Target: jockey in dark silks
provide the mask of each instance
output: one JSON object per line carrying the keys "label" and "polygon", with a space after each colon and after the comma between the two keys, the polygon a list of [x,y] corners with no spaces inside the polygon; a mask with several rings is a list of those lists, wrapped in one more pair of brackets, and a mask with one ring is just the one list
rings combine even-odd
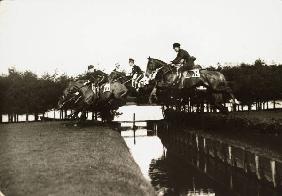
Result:
{"label": "jockey in dark silks", "polygon": [[132,75],[132,87],[137,88],[138,88],[138,84],[139,82],[143,77],[143,72],[140,67],[134,64],[134,59],[130,58],[129,60],[129,64],[132,68],[131,77]]}
{"label": "jockey in dark silks", "polygon": [[189,53],[185,50],[180,48],[180,44],[179,43],[175,43],[173,44],[173,48],[177,53],[177,57],[172,61],[170,62],[173,64],[177,67],[178,80],[180,80],[182,75],[182,72],[188,70],[193,71],[194,73],[194,77],[199,77],[199,67],[196,67],[194,63],[194,61],[197,59],[194,57],[189,55]]}
{"label": "jockey in dark silks", "polygon": [[92,84],[92,90],[97,93],[101,85],[107,82],[108,82],[107,75],[103,71],[96,69],[93,65],[89,65],[88,68],[88,70],[84,77],[80,79],[85,79],[90,81]]}

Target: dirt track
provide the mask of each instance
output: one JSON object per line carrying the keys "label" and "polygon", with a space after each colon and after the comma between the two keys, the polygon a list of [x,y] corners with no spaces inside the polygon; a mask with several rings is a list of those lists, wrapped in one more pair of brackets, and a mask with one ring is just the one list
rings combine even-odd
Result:
{"label": "dirt track", "polygon": [[128,151],[125,143],[119,133],[108,128],[96,126],[83,127],[83,128],[68,126],[61,122],[40,122],[38,123],[32,123],[4,124],[0,125],[0,191],[5,195],[56,195],[60,196],[67,195],[154,195],[154,190],[150,185],[143,177],[140,170]]}

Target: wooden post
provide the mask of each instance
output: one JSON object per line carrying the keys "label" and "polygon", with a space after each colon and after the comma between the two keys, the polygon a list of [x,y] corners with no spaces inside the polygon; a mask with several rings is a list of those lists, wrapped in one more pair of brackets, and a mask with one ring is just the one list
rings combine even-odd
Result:
{"label": "wooden post", "polygon": [[233,188],[233,177],[231,172],[230,179],[230,183],[229,183],[231,191]]}
{"label": "wooden post", "polygon": [[38,113],[34,113],[34,121],[38,121]]}
{"label": "wooden post", "polygon": [[230,146],[228,146],[228,156],[229,164],[232,165],[232,147]]}
{"label": "wooden post", "polygon": [[95,112],[95,120],[97,120],[98,116],[97,112]]}
{"label": "wooden post", "polygon": [[196,145],[197,151],[199,151],[199,139],[197,134],[195,135]]}
{"label": "wooden post", "polygon": [[206,140],[207,139],[203,138],[203,148],[205,154],[206,152]]}
{"label": "wooden post", "polygon": [[93,121],[95,119],[93,110],[92,112],[92,117],[91,117]]}
{"label": "wooden post", "polygon": [[135,120],[135,113],[133,113],[133,126],[134,140],[134,144],[136,144],[135,133],[136,129]]}
{"label": "wooden post", "polygon": [[271,168],[272,178],[273,186],[276,187],[277,186],[276,179],[276,166],[275,161],[271,160],[270,163]]}
{"label": "wooden post", "polygon": [[256,171],[256,175],[259,180],[261,179],[260,172],[259,160],[259,156],[257,155],[255,155],[255,161]]}

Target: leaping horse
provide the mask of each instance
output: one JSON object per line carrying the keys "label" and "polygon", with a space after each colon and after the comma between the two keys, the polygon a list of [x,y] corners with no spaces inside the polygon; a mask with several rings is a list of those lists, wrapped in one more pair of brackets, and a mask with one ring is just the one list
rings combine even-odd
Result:
{"label": "leaping horse", "polygon": [[156,85],[150,96],[151,96],[150,100],[152,100],[152,97],[155,96],[158,98],[156,94],[158,89],[162,89],[171,88],[175,90],[174,92],[179,92],[182,97],[189,96],[189,92],[196,89],[196,87],[203,86],[207,88],[207,91],[212,98],[211,100],[211,104],[224,113],[228,112],[228,109],[222,105],[224,101],[223,96],[224,94],[228,95],[231,99],[231,104],[237,104],[238,102],[236,99],[223,74],[217,71],[211,71],[204,69],[200,69],[200,77],[193,77],[191,73],[187,70],[183,71],[182,76],[180,80],[181,88],[179,88],[179,84],[175,83],[178,76],[176,67],[166,63],[160,60],[149,57],[146,72],[147,75],[153,77],[156,81]]}
{"label": "leaping horse", "polygon": [[[59,101],[58,105],[60,109],[72,109],[75,111],[69,116],[75,119],[84,120],[86,119],[86,111],[95,111],[99,113],[101,117],[107,120],[111,120],[112,116],[111,115],[112,111],[125,104],[125,99],[127,95],[127,88],[122,84],[118,82],[114,81],[110,82],[106,82],[102,84],[87,80],[78,80],[70,82],[64,91]],[[78,118],[78,114],[81,112],[80,118]]]}

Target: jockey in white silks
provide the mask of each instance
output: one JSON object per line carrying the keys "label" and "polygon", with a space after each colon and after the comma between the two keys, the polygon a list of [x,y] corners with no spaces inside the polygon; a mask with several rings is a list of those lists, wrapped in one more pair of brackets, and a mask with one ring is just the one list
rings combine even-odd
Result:
{"label": "jockey in white silks", "polygon": [[129,61],[129,66],[132,67],[131,75],[132,77],[132,87],[136,88],[140,88],[139,87],[138,85],[142,78],[144,77],[143,72],[140,67],[134,64],[134,59],[130,58]]}

